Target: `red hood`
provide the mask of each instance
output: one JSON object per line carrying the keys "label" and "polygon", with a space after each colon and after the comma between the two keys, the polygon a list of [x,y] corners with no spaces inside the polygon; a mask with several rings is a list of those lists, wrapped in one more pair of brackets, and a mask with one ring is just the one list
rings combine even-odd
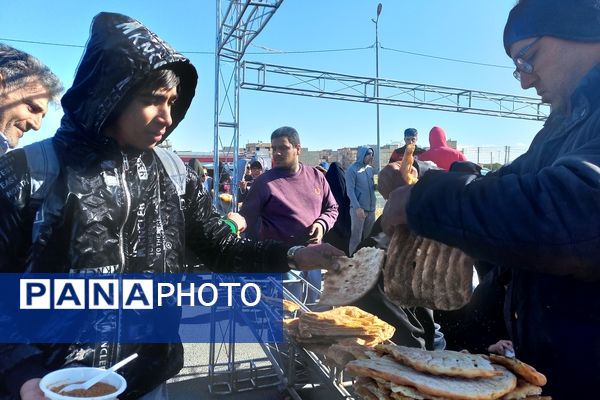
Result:
{"label": "red hood", "polygon": [[444,147],[448,147],[446,141],[446,136],[444,131],[442,128],[435,126],[430,130],[429,137],[430,148],[432,149],[437,148]]}

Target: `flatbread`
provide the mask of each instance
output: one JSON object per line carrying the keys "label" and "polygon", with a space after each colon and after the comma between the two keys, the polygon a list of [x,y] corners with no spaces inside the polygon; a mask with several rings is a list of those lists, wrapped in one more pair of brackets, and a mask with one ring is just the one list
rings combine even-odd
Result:
{"label": "flatbread", "polygon": [[423,279],[426,254],[427,241],[425,238],[419,245],[419,246],[414,253],[414,265],[412,281],[411,285],[412,293],[416,299],[422,298],[421,289]]}
{"label": "flatbread", "polygon": [[438,254],[438,258],[435,265],[434,280],[434,299],[435,308],[444,310],[449,308],[450,304],[448,289],[446,285],[446,277],[448,273],[448,265],[447,260],[451,250],[450,246],[440,246],[440,251]]}
{"label": "flatbread", "polygon": [[472,400],[491,400],[496,399],[512,391],[516,386],[516,377],[504,367],[497,365],[493,366],[501,374],[493,377],[473,379],[467,378],[436,376],[421,372],[399,363],[387,355],[378,359],[360,360],[355,360],[348,363],[345,370],[352,374],[383,379],[396,384],[414,387],[420,392],[429,395],[451,399]]}
{"label": "flatbread", "polygon": [[391,391],[388,389],[377,384],[371,380],[368,382],[366,382],[362,385],[367,389],[379,400],[391,400]]}
{"label": "flatbread", "polygon": [[360,399],[367,400],[378,400],[378,398],[374,395],[371,392],[365,385],[355,385],[355,389],[354,390],[357,395],[360,396]]}
{"label": "flatbread", "polygon": [[470,300],[473,292],[473,275],[474,263],[472,259],[463,252],[460,252],[460,256],[457,262],[460,266],[459,273],[459,282],[463,283],[459,286],[460,302],[461,303],[466,305]]}
{"label": "flatbread", "polygon": [[542,392],[542,388],[538,386],[532,384],[522,379],[518,379],[516,388],[501,398],[501,400],[517,400],[529,398],[531,396],[539,396]]}
{"label": "flatbread", "polygon": [[435,375],[442,375],[468,378],[491,377],[499,374],[485,357],[480,355],[446,350],[430,351],[417,348],[383,344],[376,346],[376,350],[390,355],[398,361],[419,371]]}
{"label": "flatbread", "polygon": [[335,343],[347,345],[359,345],[373,346],[390,339],[395,334],[395,328],[374,315],[352,306],[345,306],[322,312],[304,312],[298,318],[290,319],[284,319],[284,333],[297,344],[331,344]]}
{"label": "flatbread", "polygon": [[434,289],[434,282],[436,261],[439,255],[441,246],[434,245],[435,242],[429,239],[425,239],[423,244],[426,245],[427,251],[426,257],[424,261],[424,272],[421,287],[421,296],[424,298],[431,299],[431,303],[427,306],[434,309],[435,305],[434,298],[435,294]]}
{"label": "flatbread", "polygon": [[345,344],[335,343],[330,346],[325,354],[328,360],[335,364],[338,367],[343,369],[348,362],[357,359],[365,359],[369,358],[368,353],[373,349],[364,345],[354,344],[349,345]]}
{"label": "flatbread", "polygon": [[325,354],[328,363],[332,364],[337,367],[343,369],[347,363],[351,361],[356,359],[353,353],[349,350],[349,346],[342,345],[338,344],[334,344],[330,346]]}
{"label": "flatbread", "polygon": [[404,301],[404,305],[411,306],[419,306],[417,298],[412,290],[412,283],[414,279],[416,263],[413,256],[424,241],[424,237],[418,236],[411,232],[408,244],[406,247],[408,249],[399,262],[400,266],[399,268],[404,271],[399,275],[402,277],[406,277],[406,280],[400,280],[397,282],[401,285],[399,290],[402,295],[401,299]]}
{"label": "flatbread", "polygon": [[459,255],[459,250],[455,248],[451,248],[450,253],[446,261],[448,266],[446,273],[446,285],[448,298],[450,299],[450,304],[461,304],[461,296],[459,292],[460,284],[460,279],[461,277],[459,273],[460,269],[460,265],[457,264],[457,259]]}
{"label": "flatbread", "polygon": [[409,386],[393,384],[390,384],[390,390],[394,393],[398,393],[405,398],[420,400],[444,400],[444,398],[436,396],[424,394],[413,388]]}
{"label": "flatbread", "polygon": [[553,400],[551,396],[540,396],[536,395],[534,396],[529,396],[525,399],[528,400]]}
{"label": "flatbread", "polygon": [[397,399],[427,400],[446,400],[443,398],[439,397],[425,394],[420,392],[414,388],[409,386],[396,384],[380,379],[376,379],[377,385],[390,391],[390,397]]}
{"label": "flatbread", "polygon": [[371,247],[365,247],[357,251],[352,258],[344,257],[340,257],[337,262],[341,267],[336,271],[328,271],[324,278],[324,287],[319,302],[326,305],[339,306],[348,305],[357,301],[373,288],[377,282],[384,262],[385,254],[384,250]]}
{"label": "flatbread", "polygon": [[356,381],[353,386],[355,394],[358,394],[362,399],[367,400],[378,400],[378,397],[371,392],[368,387],[374,384],[372,379],[364,377],[359,377]]}
{"label": "flatbread", "polygon": [[300,309],[300,306],[297,304],[289,300],[285,299],[283,299],[283,310],[287,312],[292,312],[296,311]]}
{"label": "flatbread", "polygon": [[410,231],[405,227],[397,227],[388,248],[388,255],[384,271],[384,289],[386,294],[392,302],[399,306],[419,306],[443,310],[452,310],[461,308],[469,301],[472,293],[472,282],[473,260],[459,249],[420,236]]}
{"label": "flatbread", "polygon": [[386,264],[384,268],[384,290],[387,296],[396,304],[402,304],[408,298],[412,298],[412,291],[409,292],[405,289],[406,283],[412,281],[412,272],[405,268],[399,261],[405,258],[405,254],[409,251],[412,244],[411,237],[412,234],[406,226],[398,226],[395,230],[388,248],[388,254],[386,258]]}
{"label": "flatbread", "polygon": [[506,367],[511,371],[530,383],[537,386],[544,386],[547,382],[547,378],[541,373],[537,371],[534,367],[527,364],[515,358],[510,358],[499,355],[493,354],[489,354],[489,360],[495,363],[500,364]]}

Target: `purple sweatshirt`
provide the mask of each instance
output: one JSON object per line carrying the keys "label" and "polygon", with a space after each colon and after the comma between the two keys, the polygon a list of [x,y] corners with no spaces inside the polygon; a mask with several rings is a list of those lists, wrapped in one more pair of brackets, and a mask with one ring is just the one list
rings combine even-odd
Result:
{"label": "purple sweatshirt", "polygon": [[310,227],[315,222],[322,223],[325,232],[332,228],[337,218],[338,212],[338,206],[327,182],[323,174],[315,168],[300,164],[300,169],[296,174],[280,169],[270,169],[255,179],[239,213],[247,219],[249,237],[260,240],[273,239],[293,245],[306,244]]}

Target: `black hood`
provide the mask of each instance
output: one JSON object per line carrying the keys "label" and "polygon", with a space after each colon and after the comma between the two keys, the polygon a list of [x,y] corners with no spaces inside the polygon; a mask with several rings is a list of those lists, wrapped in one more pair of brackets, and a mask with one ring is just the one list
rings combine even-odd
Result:
{"label": "black hood", "polygon": [[83,131],[86,135],[95,134],[99,136],[102,126],[122,99],[153,70],[164,69],[173,70],[180,79],[178,98],[172,109],[173,124],[168,128],[163,140],[170,134],[184,117],[194,96],[197,79],[196,70],[189,60],[177,52],[168,44],[138,21],[127,16],[114,13],[102,12],[95,16],[91,28],[91,34],[76,74],[73,85],[62,98],[62,107],[65,113],[58,133],[69,133],[74,130]]}

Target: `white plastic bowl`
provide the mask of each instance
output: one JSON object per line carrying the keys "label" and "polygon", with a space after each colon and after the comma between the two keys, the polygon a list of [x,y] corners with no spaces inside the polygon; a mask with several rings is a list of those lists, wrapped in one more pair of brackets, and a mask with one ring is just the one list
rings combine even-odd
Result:
{"label": "white plastic bowl", "polygon": [[66,384],[83,382],[91,378],[97,374],[106,371],[100,368],[84,367],[74,367],[54,371],[43,377],[39,384],[40,388],[48,399],[53,400],[71,400],[75,399],[100,400],[115,400],[120,394],[124,392],[127,386],[127,382],[122,376],[115,372],[110,374],[101,381],[117,388],[116,392],[107,395],[101,396],[83,398],[79,397],[78,398],[59,394],[50,390],[50,388]]}

